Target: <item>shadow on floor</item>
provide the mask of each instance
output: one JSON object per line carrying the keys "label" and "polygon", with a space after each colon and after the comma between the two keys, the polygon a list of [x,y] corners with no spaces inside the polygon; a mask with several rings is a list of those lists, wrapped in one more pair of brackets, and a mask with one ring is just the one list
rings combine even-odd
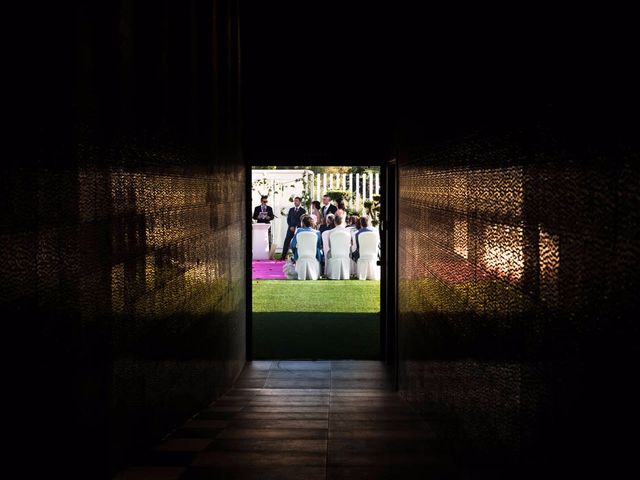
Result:
{"label": "shadow on floor", "polygon": [[166,480],[214,479],[366,479],[457,478],[455,468],[430,427],[399,395],[391,390],[391,374],[381,361],[257,361],[249,363],[234,386],[229,392],[175,431],[162,443],[143,455],[129,468],[115,477],[121,480],[161,479]]}

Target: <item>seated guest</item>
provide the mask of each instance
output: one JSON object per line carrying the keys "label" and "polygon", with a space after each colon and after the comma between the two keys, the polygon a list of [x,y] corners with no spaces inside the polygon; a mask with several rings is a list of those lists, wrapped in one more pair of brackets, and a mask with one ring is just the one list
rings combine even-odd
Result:
{"label": "seated guest", "polygon": [[294,261],[297,261],[298,257],[297,241],[297,237],[300,232],[311,232],[315,233],[317,237],[316,252],[316,257],[319,262],[322,261],[322,253],[321,238],[320,233],[312,228],[312,220],[311,216],[306,214],[301,217],[301,224],[302,226],[297,229],[291,241],[291,248],[294,254]]}
{"label": "seated guest", "polygon": [[[331,243],[331,237],[333,233],[339,230],[343,230],[346,232],[350,232],[346,227],[345,220],[344,216],[336,215],[334,219],[334,223],[335,225],[333,229],[324,233],[323,234],[323,247],[325,251],[325,262],[328,262],[327,257],[330,258],[333,256],[332,252],[333,246]],[[356,271],[356,267],[351,260],[351,265],[349,268],[354,272]]]}
{"label": "seated guest", "polygon": [[335,215],[333,214],[328,214],[325,219],[325,222],[321,225],[320,226],[318,230],[322,234],[324,231],[332,229],[334,226],[334,219]]}
{"label": "seated guest", "polygon": [[346,228],[351,229],[356,229],[356,230],[360,228],[358,224],[360,218],[356,215],[351,215],[348,220],[348,223]]}
{"label": "seated guest", "polygon": [[329,249],[328,242],[328,236],[332,229],[334,229],[336,216],[333,214],[327,214],[325,225],[321,226],[320,230],[322,242],[322,246],[325,260],[326,262],[327,254]]}
{"label": "seated guest", "polygon": [[367,216],[362,216],[359,220],[360,224],[360,228],[352,238],[352,242],[356,242],[355,245],[352,243],[352,259],[357,262],[359,255],[359,249],[358,236],[365,232],[376,232],[373,228],[369,226],[369,220]]}
{"label": "seated guest", "polygon": [[355,236],[360,228],[360,217],[355,215],[351,215],[349,219],[350,224],[347,228],[351,235],[352,241],[351,252],[353,253],[356,248]]}
{"label": "seated guest", "polygon": [[[330,242],[330,236],[335,230],[344,229],[346,230],[346,226],[344,222],[344,216],[336,215],[334,219],[334,227],[333,231],[327,231],[323,235],[323,247],[326,249],[325,252],[328,250],[330,254],[331,247]],[[326,257],[326,252],[325,255]]]}

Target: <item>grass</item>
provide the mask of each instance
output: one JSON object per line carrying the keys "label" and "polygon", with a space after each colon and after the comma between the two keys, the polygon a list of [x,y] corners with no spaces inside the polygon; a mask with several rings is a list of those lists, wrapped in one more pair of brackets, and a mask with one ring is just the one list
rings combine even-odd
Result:
{"label": "grass", "polygon": [[356,280],[332,281],[326,280],[310,281],[256,280],[252,282],[253,314],[253,349],[255,358],[304,359],[379,359],[380,281],[360,281]]}

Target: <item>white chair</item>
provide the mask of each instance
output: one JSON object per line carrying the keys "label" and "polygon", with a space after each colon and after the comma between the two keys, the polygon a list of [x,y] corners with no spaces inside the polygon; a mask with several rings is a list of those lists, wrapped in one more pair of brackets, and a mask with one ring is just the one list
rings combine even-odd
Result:
{"label": "white chair", "polygon": [[327,277],[331,279],[338,280],[344,279],[348,280],[350,277],[350,261],[349,254],[351,243],[351,236],[349,232],[344,229],[335,229],[329,234],[330,258],[326,260],[327,270]]}
{"label": "white chair", "polygon": [[359,257],[357,263],[357,272],[359,280],[380,280],[380,270],[377,265],[378,255],[378,244],[379,242],[377,233],[373,232],[364,232],[358,235],[359,251]]}
{"label": "white chair", "polygon": [[305,231],[297,233],[297,245],[298,257],[295,269],[298,275],[298,280],[305,280],[309,279],[313,280],[317,280],[319,276],[320,266],[316,257],[317,245],[317,234],[309,231]]}

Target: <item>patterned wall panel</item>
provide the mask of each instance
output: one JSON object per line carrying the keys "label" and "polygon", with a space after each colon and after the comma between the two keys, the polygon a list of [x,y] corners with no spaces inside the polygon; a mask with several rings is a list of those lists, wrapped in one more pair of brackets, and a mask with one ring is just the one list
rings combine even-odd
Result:
{"label": "patterned wall panel", "polygon": [[[56,42],[61,53],[75,46],[76,68],[62,63],[47,74],[53,87],[32,115],[50,120],[44,129],[24,132],[30,138],[18,160],[0,173],[3,219],[0,228],[0,299],[3,319],[7,319],[12,340],[21,410],[29,413],[19,430],[29,436],[37,431],[50,438],[33,472],[60,472],[69,478],[106,478],[228,389],[245,363],[245,280],[244,167],[238,139],[239,100],[236,2],[188,2],[82,2],[52,13],[51,25],[34,35],[35,40]],[[55,34],[59,30],[74,32],[71,47]],[[69,104],[73,104],[73,124],[64,115]],[[71,97],[65,97],[67,85],[75,85]]]}
{"label": "patterned wall panel", "polygon": [[[640,258],[633,239],[638,237],[639,176],[634,153],[613,147],[605,157],[594,151],[572,152],[557,147],[542,134],[536,141],[516,134],[473,137],[439,148],[404,148],[400,157],[399,282],[400,387],[402,395],[433,421],[463,467],[486,468],[523,475],[534,466],[543,470],[556,463],[578,472],[575,461],[588,453],[610,454],[602,441],[590,442],[584,439],[614,434],[610,421],[595,416],[592,412],[621,407],[610,395],[614,380],[631,374],[627,358],[633,350],[632,310],[636,307],[634,271]],[[621,382],[613,390],[626,390]]]}

